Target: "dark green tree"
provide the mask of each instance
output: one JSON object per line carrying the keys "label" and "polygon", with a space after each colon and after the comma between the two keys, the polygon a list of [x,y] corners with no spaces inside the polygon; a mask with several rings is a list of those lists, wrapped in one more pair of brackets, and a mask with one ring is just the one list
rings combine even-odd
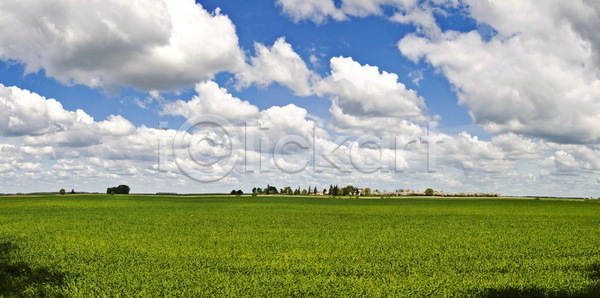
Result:
{"label": "dark green tree", "polygon": [[[129,194],[130,190],[130,187],[126,185],[120,185],[116,187],[111,187],[107,188],[107,194],[113,194],[111,193],[118,194]],[[71,193],[75,193],[73,189]]]}
{"label": "dark green tree", "polygon": [[434,194],[434,190],[431,188],[427,188],[425,191],[425,195],[428,196],[433,196]]}

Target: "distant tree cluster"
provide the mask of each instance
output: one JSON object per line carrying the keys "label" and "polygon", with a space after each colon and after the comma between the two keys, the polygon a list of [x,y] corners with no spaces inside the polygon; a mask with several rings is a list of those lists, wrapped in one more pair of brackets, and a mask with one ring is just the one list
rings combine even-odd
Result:
{"label": "distant tree cluster", "polygon": [[241,190],[232,190],[230,193],[230,195],[234,195],[239,196],[243,195],[243,191]]}
{"label": "distant tree cluster", "polygon": [[348,196],[371,195],[371,189],[369,188],[360,189],[350,185],[344,187],[340,187],[337,185],[330,185],[329,189],[325,188],[321,192],[317,186],[305,188],[298,187],[294,188],[287,186],[279,189],[276,187],[268,184],[266,188],[256,187],[252,189],[252,196],[261,195],[277,194],[288,195],[318,195],[341,196]]}
{"label": "distant tree cluster", "polygon": [[111,187],[107,188],[107,194],[129,194],[130,190],[130,187],[126,185],[120,185],[116,187]]}
{"label": "distant tree cluster", "polygon": [[252,196],[261,195],[279,194],[286,195],[315,195],[319,194],[318,190],[316,186],[314,188],[310,186],[306,190],[306,188],[302,189],[300,186],[297,188],[293,189],[289,186],[284,187],[279,189],[276,187],[268,184],[266,188],[256,187],[252,189]]}
{"label": "distant tree cluster", "polygon": [[330,190],[326,193],[331,196],[351,196],[366,195],[366,189],[370,195],[370,188],[365,188],[361,193],[361,190],[351,185],[348,185],[344,187],[340,187],[337,185],[330,185],[329,189]]}

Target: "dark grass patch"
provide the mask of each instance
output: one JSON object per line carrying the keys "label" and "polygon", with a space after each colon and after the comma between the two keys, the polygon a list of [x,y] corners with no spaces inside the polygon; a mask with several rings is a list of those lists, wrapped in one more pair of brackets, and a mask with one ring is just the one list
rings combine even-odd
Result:
{"label": "dark grass patch", "polygon": [[64,285],[66,274],[47,267],[33,267],[25,262],[19,261],[14,259],[13,254],[18,248],[13,242],[2,242],[0,245],[0,295],[7,297],[65,297],[60,288]]}

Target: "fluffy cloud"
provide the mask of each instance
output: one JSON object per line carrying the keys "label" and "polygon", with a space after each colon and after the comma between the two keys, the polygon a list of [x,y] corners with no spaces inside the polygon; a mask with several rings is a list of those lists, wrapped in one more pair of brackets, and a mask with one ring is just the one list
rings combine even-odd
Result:
{"label": "fluffy cloud", "polygon": [[179,100],[164,104],[162,113],[169,115],[179,115],[189,119],[206,114],[216,115],[230,121],[245,121],[253,119],[258,116],[258,108],[247,101],[243,101],[233,96],[225,89],[218,86],[218,84],[212,81],[196,84],[196,91],[198,94],[188,101]]}
{"label": "fluffy cloud", "polygon": [[[599,8],[582,1],[549,1],[535,4],[529,1],[519,1],[519,6],[509,1],[468,1],[470,14],[480,23],[492,26],[498,33],[486,41],[475,31],[464,33],[449,31],[438,37],[420,37],[411,34],[399,41],[399,49],[406,56],[416,62],[423,59],[441,71],[457,89],[460,103],[468,108],[474,121],[493,133],[512,132],[564,143],[596,143],[600,141],[600,128],[597,124],[600,120],[600,67],[597,61],[598,45],[597,25]],[[591,21],[585,24],[575,12],[580,10],[583,19]]]}
{"label": "fluffy cloud", "polygon": [[177,0],[101,1],[83,2],[75,0],[65,0],[53,1],[13,0],[0,2],[0,59],[24,63],[27,73],[44,70],[47,75],[67,84],[81,84],[93,87],[118,85],[131,86],[139,90],[172,90],[210,78],[219,71],[235,70],[243,65],[243,54],[239,48],[234,26],[227,16],[221,14],[217,11],[211,14],[192,0]]}
{"label": "fluffy cloud", "polygon": [[[373,15],[383,15],[383,6],[390,6],[403,12],[396,13],[393,17],[399,21],[403,21],[402,16],[407,17],[407,13],[410,13],[419,6],[419,0],[344,0],[340,1],[340,7],[336,7],[334,0],[311,0],[307,1],[293,0],[278,0],[277,2],[282,8],[284,13],[291,17],[296,22],[306,18],[318,24],[324,23],[330,17],[339,21],[347,20],[350,16],[359,17],[365,17]],[[440,0],[430,1],[439,4],[453,1]],[[419,12],[427,12],[423,10]]]}
{"label": "fluffy cloud", "polygon": [[336,7],[332,0],[278,0],[277,4],[281,6],[284,12],[292,18],[296,22],[297,22],[303,19],[309,19],[318,24],[323,23],[330,17],[331,17],[337,20],[346,20],[346,15]]}
{"label": "fluffy cloud", "polygon": [[25,146],[23,150],[29,154],[53,154],[52,146],[67,147],[87,147],[101,143],[103,137],[119,137],[134,134],[136,129],[133,124],[121,116],[110,115],[106,120],[98,122],[82,110],[68,111],[55,99],[47,99],[35,93],[16,87],[6,87],[0,84],[0,135],[13,138],[20,137]]}
{"label": "fluffy cloud", "polygon": [[298,96],[307,96],[312,94],[311,87],[311,82],[317,78],[316,74],[309,70],[300,56],[293,50],[291,45],[282,37],[276,40],[272,47],[269,48],[259,43],[255,43],[255,48],[256,56],[251,58],[250,65],[236,75],[239,87],[246,87],[254,83],[260,86],[267,86],[273,82],[276,82],[289,88]]}
{"label": "fluffy cloud", "polygon": [[351,58],[335,57],[330,60],[331,68],[331,74],[319,82],[315,88],[317,94],[323,96],[330,95],[332,102],[331,113],[339,125],[344,127],[365,125],[361,121],[375,121],[382,124],[390,124],[389,122],[379,118],[395,118],[394,122],[403,120],[397,118],[410,118],[423,120],[426,107],[423,99],[413,90],[407,89],[403,84],[399,82],[396,74],[384,71],[380,72],[376,66],[362,65]]}
{"label": "fluffy cloud", "polygon": [[[271,141],[264,151],[229,150],[241,162],[248,156],[255,174],[244,173],[247,168],[240,164],[223,180],[206,188],[221,191],[228,188],[245,189],[273,180],[279,188],[284,185],[322,185],[322,181],[341,184],[350,183],[361,186],[422,188],[431,186],[451,191],[498,191],[506,194],[531,193],[532,186],[547,189],[554,194],[572,194],[571,186],[589,178],[590,174],[600,173],[599,152],[594,146],[556,144],[534,140],[512,133],[496,136],[489,142],[463,132],[457,135],[431,134],[443,142],[437,145],[438,173],[427,173],[427,146],[419,142],[396,151],[377,145],[361,147],[359,140],[352,139],[340,144],[331,139],[335,134],[322,129],[323,124],[311,119],[309,112],[295,105],[277,106],[261,111],[247,102],[237,99],[211,81],[198,86],[198,94],[187,101],[171,103],[200,110],[213,108],[212,102],[205,107],[204,99],[215,98],[214,104],[225,102],[226,111],[254,111],[239,113],[239,119],[261,123],[260,136]],[[202,143],[195,147],[173,148],[174,138],[180,131],[133,126],[128,120],[120,116],[111,116],[103,121],[95,121],[82,111],[78,113],[64,110],[61,106],[52,112],[61,117],[40,116],[51,127],[61,127],[47,130],[32,129],[37,134],[23,134],[6,137],[0,145],[0,180],[4,186],[0,192],[20,191],[31,184],[32,174],[38,182],[30,191],[66,188],[73,188],[98,191],[98,185],[128,184],[138,191],[162,191],[195,192],[198,186],[195,181],[184,178],[183,174],[203,176],[212,175],[201,168],[182,168],[182,164],[193,164],[192,156],[209,152],[209,157],[219,153]],[[312,150],[298,150],[294,144],[276,156],[272,154],[276,143],[288,136],[296,136],[306,139],[316,151],[316,172],[312,171]],[[425,132],[423,127],[406,120],[403,128],[407,136],[423,136]],[[36,99],[36,106],[42,107],[53,100],[13,87],[17,91]],[[378,173],[366,175],[362,171],[379,168],[396,169],[411,173]],[[259,172],[258,163],[268,165],[269,172]],[[309,166],[297,175],[284,172],[301,169],[305,164]],[[191,132],[185,137],[198,140],[199,134]],[[330,155],[331,161],[322,158],[321,153]],[[398,119],[393,117],[379,117],[383,120]],[[195,117],[192,112],[183,116]],[[517,167],[527,169],[516,172]],[[350,172],[340,174],[340,169]]]}
{"label": "fluffy cloud", "polygon": [[269,136],[272,140],[276,141],[291,135],[300,136],[308,140],[312,139],[313,129],[316,124],[315,122],[307,119],[308,112],[304,109],[292,104],[281,107],[279,106],[274,106],[261,112],[260,122],[264,128],[264,133]]}
{"label": "fluffy cloud", "polygon": [[514,160],[518,160],[532,158],[539,158],[542,152],[547,149],[547,145],[541,141],[537,141],[512,133],[508,133],[492,137],[491,143],[502,151],[507,159]]}
{"label": "fluffy cloud", "polygon": [[505,158],[505,153],[491,142],[481,140],[476,136],[472,136],[464,132],[454,136],[444,135],[441,138],[442,143],[439,147],[441,150],[442,161],[449,163],[454,164],[465,171],[481,171],[489,173],[493,173],[506,172],[512,169],[513,163]]}
{"label": "fluffy cloud", "polygon": [[74,112],[64,111],[62,104],[54,99],[47,99],[35,93],[16,87],[6,87],[0,83],[0,135],[9,136],[34,135],[40,135],[63,130],[65,126],[70,126],[80,124],[89,124],[94,121],[91,117],[81,110]]}

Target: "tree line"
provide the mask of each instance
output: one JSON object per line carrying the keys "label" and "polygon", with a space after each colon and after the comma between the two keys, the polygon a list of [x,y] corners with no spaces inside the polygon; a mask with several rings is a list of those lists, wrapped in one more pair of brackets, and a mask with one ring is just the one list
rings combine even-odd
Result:
{"label": "tree line", "polygon": [[318,195],[341,196],[346,196],[371,195],[371,188],[365,188],[361,189],[350,185],[343,187],[336,185],[331,184],[328,189],[324,188],[321,192],[317,186],[305,188],[298,187],[293,189],[292,187],[288,186],[278,189],[277,187],[270,185],[264,188],[258,187],[254,187],[252,190],[252,196],[261,195],[277,194],[288,195]]}

